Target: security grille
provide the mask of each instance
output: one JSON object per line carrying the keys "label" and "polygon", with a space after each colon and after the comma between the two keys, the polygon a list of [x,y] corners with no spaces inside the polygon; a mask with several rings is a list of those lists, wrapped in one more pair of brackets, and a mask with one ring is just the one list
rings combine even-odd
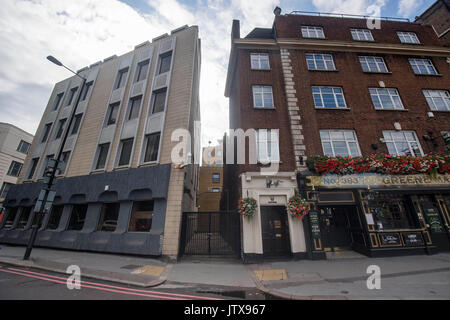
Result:
{"label": "security grille", "polygon": [[183,213],[182,227],[180,241],[180,256],[185,255],[220,255],[239,256],[240,252],[240,215],[236,212],[225,212],[187,212]]}

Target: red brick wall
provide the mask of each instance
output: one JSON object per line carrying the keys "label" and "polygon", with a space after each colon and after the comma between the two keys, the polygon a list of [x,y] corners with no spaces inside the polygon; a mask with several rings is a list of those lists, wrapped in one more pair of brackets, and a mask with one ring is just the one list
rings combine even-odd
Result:
{"label": "red brick wall", "polygon": [[[286,97],[284,91],[284,83],[280,56],[279,52],[270,51],[266,51],[269,55],[271,71],[251,70],[250,57],[250,52],[262,52],[257,50],[239,50],[237,57],[237,70],[231,97],[230,98],[230,128],[242,128],[244,131],[251,128],[258,129],[279,129],[280,158],[282,163],[280,165],[280,171],[294,171],[295,167],[286,101]],[[263,110],[253,108],[253,102],[252,85],[265,85],[272,86],[275,108],[275,110]],[[240,165],[240,172],[251,171],[260,171],[261,165]],[[247,154],[247,163],[248,161],[248,152]]]}
{"label": "red brick wall", "polygon": [[[356,53],[350,53],[336,52],[332,53],[338,72],[308,71],[305,58],[305,52],[300,50],[290,50],[300,108],[307,151],[307,156],[323,154],[319,134],[319,129],[352,129],[356,131],[362,154],[387,153],[386,145],[379,142],[383,130],[394,130],[393,122],[399,122],[404,130],[414,130],[417,134],[424,152],[447,152],[440,131],[450,130],[450,112],[441,112],[433,111],[435,118],[428,118],[427,114],[430,110],[421,89],[441,89],[448,90],[450,86],[450,70],[444,58],[431,58],[436,68],[443,76],[418,76],[414,74],[409,64],[407,56],[382,55],[391,74],[373,74],[363,73]],[[311,89],[313,85],[338,86],[343,88],[347,105],[350,110],[315,110]],[[387,88],[396,88],[399,92],[406,111],[381,111],[375,110],[369,93],[368,87],[379,87],[378,81],[384,81]],[[434,149],[431,144],[423,140],[422,136],[427,134],[431,130],[437,138],[438,148]],[[378,150],[372,149],[371,144],[375,144],[379,146]]]}
{"label": "red brick wall", "polygon": [[[450,28],[450,1],[446,0],[447,5],[442,1],[437,1],[420,17],[419,22],[426,24],[433,25],[436,30],[438,34],[441,34],[449,28]],[[441,38],[442,43],[447,46],[450,46],[450,35],[448,32],[447,35]]]}

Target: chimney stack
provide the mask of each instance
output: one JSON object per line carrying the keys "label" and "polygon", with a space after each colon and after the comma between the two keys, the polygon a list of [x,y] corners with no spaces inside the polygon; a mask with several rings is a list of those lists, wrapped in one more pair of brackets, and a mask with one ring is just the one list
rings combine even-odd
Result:
{"label": "chimney stack", "polygon": [[281,12],[282,11],[280,7],[277,6],[274,10],[273,12],[275,16],[280,16]]}

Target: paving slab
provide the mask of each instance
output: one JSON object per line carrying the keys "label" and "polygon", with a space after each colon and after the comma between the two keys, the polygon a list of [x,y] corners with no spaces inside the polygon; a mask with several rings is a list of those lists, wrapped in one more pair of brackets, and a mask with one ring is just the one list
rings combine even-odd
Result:
{"label": "paving slab", "polygon": [[66,274],[67,268],[72,265],[76,265],[80,268],[82,277],[104,280],[144,287],[158,286],[166,281],[167,276],[171,269],[171,265],[163,262],[157,259],[85,252],[36,248],[33,249],[32,254],[29,260],[23,260],[23,255],[25,251],[25,247],[15,246],[8,246],[2,245],[0,252],[0,262],[21,267],[33,268]]}

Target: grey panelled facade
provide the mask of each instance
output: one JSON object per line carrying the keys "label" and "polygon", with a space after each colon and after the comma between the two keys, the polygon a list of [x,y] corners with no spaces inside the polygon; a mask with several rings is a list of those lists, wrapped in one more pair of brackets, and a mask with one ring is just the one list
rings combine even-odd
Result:
{"label": "grey panelled facade", "polygon": [[[48,230],[50,214],[46,215],[42,223],[42,228],[37,237],[36,245],[40,246],[70,249],[87,250],[136,254],[155,255],[161,252],[162,240],[161,236],[164,228],[167,194],[170,175],[170,164],[154,167],[148,167],[88,176],[82,176],[56,180],[57,196],[54,203],[55,206],[64,206],[58,225],[55,230]],[[22,230],[18,228],[21,215],[27,207],[31,206],[41,190],[42,182],[13,186],[11,192],[18,201],[10,199],[6,200],[10,208],[17,207],[18,211],[10,228],[5,228],[6,218],[0,226],[0,237],[4,243],[19,244],[26,244],[30,235],[31,219],[28,219],[27,224]],[[154,205],[151,231],[142,233],[127,232],[133,201],[144,201],[152,198]],[[98,231],[98,223],[103,203],[114,203],[120,201],[120,210],[116,228],[114,232]],[[86,219],[81,231],[67,230],[73,206],[88,203]],[[105,184],[109,186],[110,191],[104,191]]]}
{"label": "grey panelled facade", "polygon": [[[177,129],[186,129],[192,137],[199,137],[196,124],[201,120],[198,97],[201,57],[197,26],[185,26],[139,45],[132,51],[120,56],[112,56],[78,71],[80,75],[86,78],[86,85],[81,89],[82,80],[74,76],[56,84],[42,118],[19,178],[20,184],[11,189],[5,200],[7,213],[0,226],[0,243],[26,244],[34,216],[33,209],[43,184],[42,180],[48,159],[55,157],[67,129],[68,137],[61,156],[64,162],[59,171],[56,183],[56,196],[52,208],[43,216],[36,243],[40,246],[81,250],[175,257],[178,253],[178,240],[182,210],[194,211],[197,188],[198,165],[174,167],[171,160],[171,151],[178,141],[172,141],[172,132]],[[198,159],[199,147],[192,145],[193,157]],[[74,119],[70,122],[70,113],[76,108]]]}

